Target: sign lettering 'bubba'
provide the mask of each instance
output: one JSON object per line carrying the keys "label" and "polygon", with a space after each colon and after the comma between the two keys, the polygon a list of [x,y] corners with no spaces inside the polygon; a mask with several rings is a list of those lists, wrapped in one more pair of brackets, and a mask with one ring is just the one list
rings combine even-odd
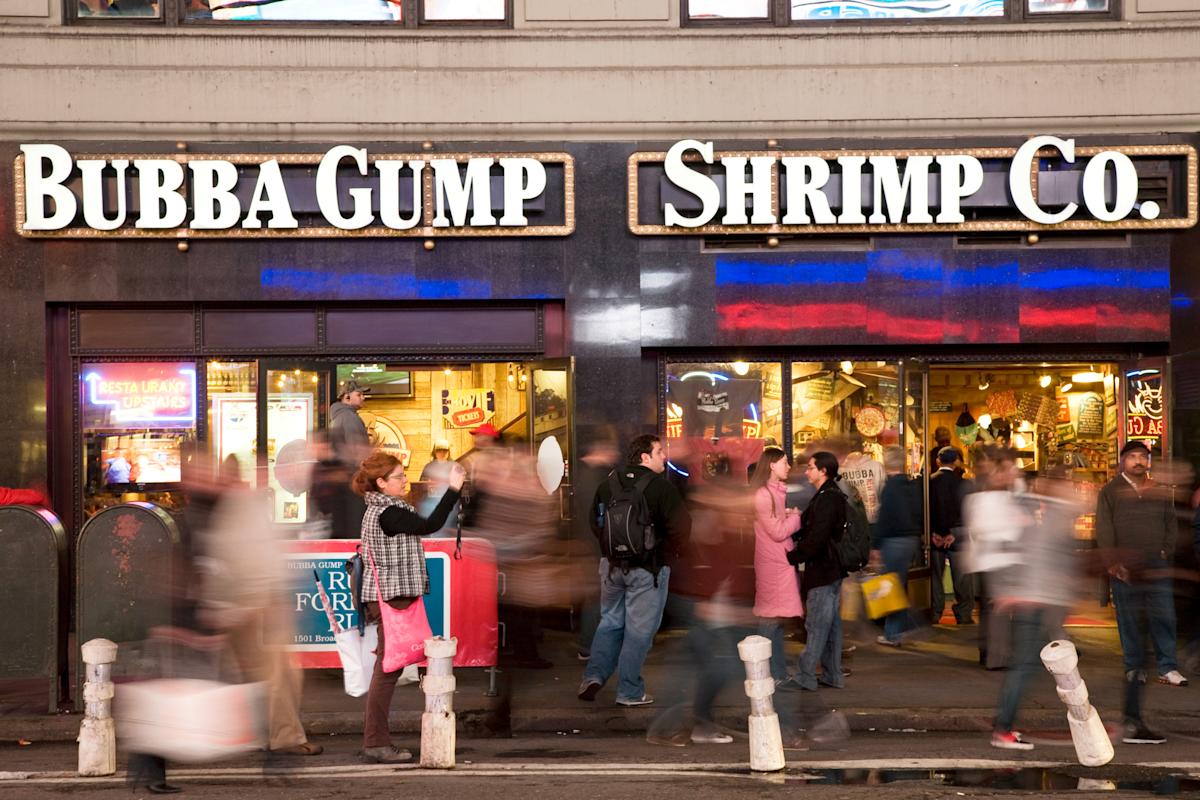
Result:
{"label": "sign lettering 'bubba'", "polygon": [[[59,231],[75,225],[80,213],[88,230],[115,231],[130,227],[144,231],[187,229],[191,231],[257,230],[263,228],[278,231],[299,229],[279,160],[269,159],[253,164],[253,188],[245,208],[236,192],[247,166],[212,158],[75,158],[64,148],[51,144],[22,145],[24,220],[19,223],[21,233]],[[315,178],[316,199],[322,218],[337,230],[353,231],[380,226],[389,230],[523,228],[530,225],[524,205],[547,191],[547,167],[539,158],[519,156],[467,158],[462,170],[458,158],[369,158],[366,149],[341,145],[331,148],[318,162]],[[339,190],[339,171],[349,166],[360,176],[374,178],[379,188],[362,187]],[[133,217],[127,191],[132,169],[137,175],[137,213]],[[433,216],[426,220],[424,197],[427,170],[432,186]],[[412,192],[409,204],[401,204],[401,187],[406,179]],[[501,190],[498,197],[492,190],[493,167],[498,167]],[[560,159],[570,173],[569,156]],[[78,178],[78,195],[69,184]]]}

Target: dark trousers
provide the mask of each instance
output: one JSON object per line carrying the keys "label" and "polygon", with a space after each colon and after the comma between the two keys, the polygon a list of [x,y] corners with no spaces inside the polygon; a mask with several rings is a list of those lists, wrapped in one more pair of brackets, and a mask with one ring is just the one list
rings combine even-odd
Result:
{"label": "dark trousers", "polygon": [[[403,670],[384,672],[383,667],[385,648],[385,633],[383,624],[379,624],[375,664],[367,696],[364,719],[363,748],[390,746],[389,711],[397,681]],[[388,601],[388,605],[398,610],[407,609],[417,598],[396,598]],[[380,622],[379,604],[371,601],[367,606],[367,622]]]}
{"label": "dark trousers", "polygon": [[930,549],[932,587],[931,610],[933,623],[938,624],[945,604],[945,595],[942,579],[947,561],[950,565],[954,590],[955,602],[953,606],[953,612],[958,624],[971,624],[974,604],[974,592],[972,576],[964,572],[962,552],[950,550]]}

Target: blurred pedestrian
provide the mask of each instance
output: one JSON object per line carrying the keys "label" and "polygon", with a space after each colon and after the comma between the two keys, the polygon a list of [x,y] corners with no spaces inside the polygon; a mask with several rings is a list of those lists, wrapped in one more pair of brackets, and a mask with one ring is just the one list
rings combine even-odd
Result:
{"label": "blurred pedestrian", "polygon": [[[371,452],[369,435],[359,413],[365,402],[365,390],[356,380],[348,380],[341,383],[338,390],[338,400],[330,405],[328,436],[334,457],[346,475],[351,478]],[[359,532],[365,508],[362,499],[354,494],[350,487],[350,481],[335,484],[336,493],[331,502],[331,538],[353,538]]]}
{"label": "blurred pedestrian", "polygon": [[[919,548],[923,525],[923,501],[920,485],[905,474],[905,453],[902,447],[890,446],[884,450],[883,465],[887,478],[883,485],[878,516],[873,531],[873,560],[882,565],[885,572],[896,574],[902,587],[906,590],[908,572]],[[884,633],[876,638],[880,645],[896,647],[901,646],[901,637],[915,627],[911,611],[905,608],[887,615],[884,621]]]}
{"label": "blurred pedestrian", "polygon": [[759,633],[772,641],[771,672],[777,683],[781,684],[790,678],[786,662],[784,628],[791,620],[804,616],[796,567],[788,562],[787,553],[795,547],[791,536],[800,529],[801,517],[799,509],[786,507],[787,480],[791,467],[785,452],[778,448],[765,448],[755,468],[751,484],[753,491],[755,544],[754,553],[755,594],[753,612],[759,619]]}
{"label": "blurred pedestrian", "polygon": [[[613,472],[597,491],[590,516],[596,522],[604,553],[598,570],[601,583],[601,620],[592,643],[591,654],[577,694],[581,700],[592,701],[614,671],[618,673],[617,705],[628,707],[651,705],[655,698],[647,692],[640,671],[661,622],[667,596],[671,568],[666,564],[669,550],[688,540],[691,521],[680,494],[663,476],[668,458],[659,437],[645,433],[631,440],[627,453],[627,464]],[[631,557],[609,550],[605,542],[617,527],[625,527],[624,534],[647,532],[653,546]],[[614,500],[619,500],[621,515],[615,514]]]}
{"label": "blurred pedestrian", "polygon": [[[597,541],[592,531],[591,508],[597,489],[617,465],[620,455],[615,434],[611,429],[604,429],[587,447],[575,470],[573,481],[573,495],[575,502],[573,517],[575,538],[579,547],[594,561],[600,557]],[[577,652],[578,659],[585,662],[590,656],[591,643],[600,620],[600,607],[598,587],[590,581],[586,587],[582,587]]]}
{"label": "blurred pedestrian", "polygon": [[1133,439],[1120,450],[1120,474],[1100,490],[1096,520],[1097,545],[1107,567],[1123,654],[1126,686],[1124,708],[1126,728],[1124,743],[1162,743],[1166,738],[1143,723],[1141,712],[1141,685],[1145,683],[1146,637],[1150,639],[1155,653],[1160,683],[1185,687],[1189,681],[1177,670],[1175,612],[1170,572],[1177,536],[1175,513],[1169,492],[1150,479],[1151,455],[1145,443]]}
{"label": "blurred pedestrian", "polygon": [[1029,750],[1034,748],[1014,727],[1021,700],[1029,680],[1042,672],[1039,655],[1042,648],[1058,636],[1068,610],[1076,599],[1077,572],[1073,523],[1081,510],[1068,483],[1054,478],[1044,478],[1038,481],[1037,492],[1012,495],[1008,523],[1017,536],[1004,548],[1011,556],[1011,564],[991,572],[991,590],[995,612],[1011,616],[1011,658],[1000,692],[990,745],[999,749]]}
{"label": "blurred pedestrian", "polygon": [[[449,441],[445,439],[438,439],[432,444],[431,459],[423,468],[419,480],[424,486],[424,494],[417,507],[419,513],[427,517],[436,508],[447,488],[449,476],[456,463],[451,456],[451,449]],[[442,535],[455,535],[459,521],[460,505],[456,504],[449,514],[446,525],[438,533]]]}
{"label": "blurred pedestrian", "polygon": [[1009,658],[1011,625],[1008,615],[994,608],[992,583],[998,573],[1019,563],[1014,545],[1020,538],[1019,509],[1015,499],[1024,489],[1014,450],[1003,445],[987,445],[980,450],[976,460],[976,491],[964,498],[964,515],[970,546],[964,554],[968,556],[969,567],[980,587],[979,661],[986,669],[1000,669],[1006,667]]}
{"label": "blurred pedestrian", "polygon": [[[816,690],[819,683],[835,688],[843,688],[844,680],[841,664],[842,654],[842,625],[840,611],[840,590],[845,574],[834,548],[833,540],[842,534],[847,516],[846,497],[838,487],[838,461],[832,453],[821,451],[813,454],[807,463],[805,474],[817,491],[803,512],[797,545],[788,555],[790,563],[806,565],[800,581],[805,613],[806,647],[801,657],[796,681],[803,690]],[[818,662],[822,671],[820,682],[816,676]]]}
{"label": "blurred pedestrian", "polygon": [[[364,550],[369,552],[376,566],[365,570],[360,596],[367,609],[368,622],[380,622],[379,599],[395,609],[404,610],[429,591],[429,580],[421,538],[441,529],[458,498],[466,473],[459,467],[453,468],[448,480],[447,491],[432,514],[423,519],[404,498],[408,491],[408,481],[402,463],[389,453],[377,452],[366,458],[353,478],[352,489],[365,500],[367,509],[362,521],[361,538]],[[394,746],[391,742],[388,718],[392,698],[401,669],[384,673],[385,627],[379,624],[377,654],[366,701],[361,759],[370,763],[396,763],[412,760],[412,752]]]}

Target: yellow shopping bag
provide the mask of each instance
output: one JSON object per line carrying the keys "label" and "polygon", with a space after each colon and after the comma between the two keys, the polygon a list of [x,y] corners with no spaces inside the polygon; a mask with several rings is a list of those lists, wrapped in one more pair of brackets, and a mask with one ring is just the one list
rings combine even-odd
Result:
{"label": "yellow shopping bag", "polygon": [[873,619],[878,619],[908,607],[908,598],[905,589],[896,573],[886,573],[876,576],[864,577],[861,584],[863,593],[867,616]]}

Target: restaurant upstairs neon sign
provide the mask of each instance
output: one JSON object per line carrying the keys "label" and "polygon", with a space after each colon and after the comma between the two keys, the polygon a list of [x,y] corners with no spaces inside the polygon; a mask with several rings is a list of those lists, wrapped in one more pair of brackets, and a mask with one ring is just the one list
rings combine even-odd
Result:
{"label": "restaurant upstairs neon sign", "polygon": [[196,420],[196,377],[194,364],[184,363],[118,363],[85,365],[82,375],[85,397],[85,413],[111,426],[192,427]]}

